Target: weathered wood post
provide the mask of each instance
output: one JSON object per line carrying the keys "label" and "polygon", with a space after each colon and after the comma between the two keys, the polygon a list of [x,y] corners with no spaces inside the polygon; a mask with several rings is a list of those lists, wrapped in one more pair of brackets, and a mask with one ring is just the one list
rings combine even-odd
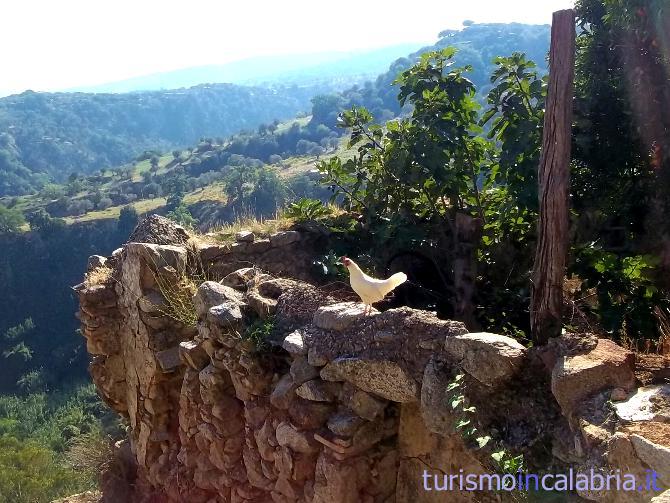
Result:
{"label": "weathered wood post", "polygon": [[549,63],[549,79],[544,124],[542,150],[539,168],[539,206],[538,240],[534,262],[531,290],[531,328],[534,341],[540,344],[546,343],[549,338],[560,335],[562,323],[563,284],[568,246],[569,168],[571,148],[571,132],[574,86],[575,46],[575,15],[572,9],[554,12],[552,21]]}

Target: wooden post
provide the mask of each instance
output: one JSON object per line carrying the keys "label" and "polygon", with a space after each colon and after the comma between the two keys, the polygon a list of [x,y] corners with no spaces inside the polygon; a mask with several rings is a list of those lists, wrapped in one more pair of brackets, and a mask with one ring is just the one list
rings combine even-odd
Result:
{"label": "wooden post", "polygon": [[574,85],[575,47],[575,12],[570,9],[554,12],[552,21],[549,66],[550,70],[544,124],[542,150],[539,168],[539,210],[538,239],[533,270],[531,290],[531,328],[534,341],[540,344],[546,343],[549,338],[560,335],[562,325],[563,283],[568,245],[569,168],[571,148],[571,131]]}

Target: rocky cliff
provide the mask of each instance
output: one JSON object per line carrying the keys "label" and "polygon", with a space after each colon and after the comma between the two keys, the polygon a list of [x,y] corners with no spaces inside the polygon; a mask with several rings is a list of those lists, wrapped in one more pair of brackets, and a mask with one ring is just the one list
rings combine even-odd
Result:
{"label": "rocky cliff", "polygon": [[[110,258],[91,257],[88,281],[77,287],[81,308],[79,314],[91,359],[90,372],[104,400],[128,421],[128,440],[117,443],[117,455],[126,468],[124,479],[110,479],[104,488],[106,501],[332,503],[382,502],[499,501],[509,493],[427,490],[424,474],[434,475],[504,471],[503,461],[521,455],[528,471],[625,470],[643,477],[649,469],[657,471],[661,488],[670,486],[670,386],[653,383],[638,390],[634,372],[635,356],[612,342],[587,335],[565,336],[542,348],[527,349],[508,336],[468,332],[462,323],[438,319],[433,313],[401,307],[364,316],[360,305],[345,300],[335,287],[319,285],[309,274],[311,258],[324,237],[309,231],[286,231],[261,240],[243,232],[234,244],[196,244],[181,232],[155,220],[136,232],[133,239]],[[595,501],[648,502],[659,491],[607,492],[581,489],[580,497]],[[504,452],[497,464],[491,453]],[[106,267],[110,274],[93,274]]]}

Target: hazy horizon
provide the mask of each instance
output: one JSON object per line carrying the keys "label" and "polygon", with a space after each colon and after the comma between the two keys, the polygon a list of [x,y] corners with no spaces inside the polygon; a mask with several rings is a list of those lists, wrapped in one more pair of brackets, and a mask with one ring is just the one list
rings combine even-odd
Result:
{"label": "hazy horizon", "polygon": [[[0,88],[0,96],[31,90],[50,91],[87,87],[188,68],[223,64],[260,57],[303,55],[330,52],[359,52],[408,43],[432,44],[441,30],[460,28],[466,18],[478,23],[499,22],[516,22],[532,24],[549,24],[553,10],[572,7],[571,0],[549,0],[540,3],[530,0],[514,0],[504,3],[493,0],[473,0],[461,3],[427,0],[415,0],[412,10],[396,10],[391,2],[371,4],[344,0],[335,6],[315,6],[314,2],[296,0],[288,4],[259,0],[252,0],[241,5],[223,5],[211,0],[195,0],[188,3],[120,0],[104,10],[89,0],[66,0],[56,3],[45,0],[28,0],[3,6],[3,11],[10,22],[0,33],[0,42],[5,47],[13,47],[3,57],[4,78]],[[352,13],[356,13],[357,25],[352,26],[349,20]]]}

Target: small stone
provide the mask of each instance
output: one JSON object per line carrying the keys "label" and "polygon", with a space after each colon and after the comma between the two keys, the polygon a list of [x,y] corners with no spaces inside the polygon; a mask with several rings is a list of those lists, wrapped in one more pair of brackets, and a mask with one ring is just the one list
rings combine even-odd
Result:
{"label": "small stone", "polygon": [[270,409],[268,401],[266,399],[257,397],[252,400],[247,400],[245,404],[244,415],[248,426],[255,429],[260,428],[264,423],[270,413]]}
{"label": "small stone", "polygon": [[128,242],[157,244],[162,245],[182,245],[188,243],[189,235],[184,228],[168,218],[155,214],[151,214],[140,221],[129,237]]}
{"label": "small stone", "polygon": [[156,291],[150,291],[145,295],[139,298],[137,304],[139,309],[143,312],[148,314],[157,315],[161,315],[163,310],[165,306],[165,299],[161,293]]}
{"label": "small stone", "polygon": [[273,247],[279,247],[286,246],[295,242],[300,241],[301,237],[300,233],[296,231],[284,231],[275,233],[270,236],[270,242]]}
{"label": "small stone", "polygon": [[247,293],[246,299],[248,304],[262,320],[267,320],[275,314],[277,307],[277,300],[263,297],[256,291],[252,291]]}
{"label": "small stone", "polygon": [[306,382],[299,386],[296,390],[297,395],[307,400],[321,402],[331,402],[334,400],[334,396],[327,383],[318,379],[314,379]]}
{"label": "small stone", "polygon": [[[362,303],[347,302],[320,307],[315,313],[313,317],[313,324],[318,327],[324,329],[342,331],[357,321],[363,319],[365,307]],[[372,311],[366,318],[380,314],[374,307]]]}
{"label": "small stone", "polygon": [[271,244],[269,240],[265,239],[257,240],[247,244],[245,251],[250,254],[260,254],[265,252],[271,248]]}
{"label": "small stone", "polygon": [[274,454],[275,450],[273,446],[277,445],[274,428],[272,426],[271,421],[266,419],[262,427],[254,432],[254,438],[261,458],[266,461],[274,461]]}
{"label": "small stone", "polygon": [[224,383],[223,378],[221,373],[214,366],[210,364],[203,369],[198,373],[198,379],[202,387],[207,388],[216,388],[220,387]]}
{"label": "small stone", "polygon": [[261,279],[259,278],[257,285],[258,292],[264,297],[277,300],[287,290],[292,288],[296,285],[294,281],[283,278]]}
{"label": "small stone", "polygon": [[308,351],[307,358],[309,364],[315,367],[322,367],[326,365],[329,361],[326,356],[319,352],[319,350],[315,347],[310,347]]}
{"label": "small stone", "polygon": [[633,395],[628,398],[628,393],[623,401],[613,404],[618,417],[627,421],[650,421],[654,420],[663,421],[663,419],[670,416],[670,385],[655,385],[638,388]]}
{"label": "small stone", "polygon": [[469,333],[463,335],[447,336],[445,340],[445,349],[453,358],[457,359],[463,370],[482,383],[488,386],[500,385],[515,374],[519,369],[525,357],[526,348],[517,341],[509,337],[490,333]]}
{"label": "small stone", "polygon": [[255,237],[254,233],[248,230],[241,230],[235,234],[235,240],[240,243],[249,243],[254,241]]}
{"label": "small stone", "polygon": [[113,284],[108,283],[104,284],[99,284],[88,287],[83,283],[75,287],[79,293],[82,306],[92,306],[96,310],[112,307],[116,305],[117,298]]}
{"label": "small stone", "polygon": [[105,266],[108,258],[98,255],[93,255],[89,257],[87,267],[87,271],[90,272],[94,270]]}
{"label": "small stone", "polygon": [[418,345],[422,349],[424,349],[429,350],[434,352],[439,350],[439,342],[436,340],[421,340]]}
{"label": "small stone", "polygon": [[314,476],[314,456],[309,454],[297,454],[294,458],[294,465],[291,480],[292,480],[299,484],[305,484],[305,489],[304,493],[307,499],[304,501],[313,501],[311,497],[309,497],[309,491],[308,487],[311,482],[311,480]]}
{"label": "small stone", "polygon": [[353,450],[357,452],[362,452],[368,449],[380,441],[383,437],[384,433],[384,429],[382,423],[368,422],[363,425],[363,427],[357,430],[353,438]]}
{"label": "small stone", "polygon": [[552,370],[551,389],[565,416],[571,417],[582,401],[590,396],[608,388],[622,388],[630,391],[635,385],[634,365],[635,359],[634,354],[608,339],[598,339],[597,346],[588,353],[571,356],[560,357]]}
{"label": "small stone", "polygon": [[293,382],[291,376],[287,374],[280,378],[270,396],[270,403],[277,408],[287,410],[291,402],[295,397],[295,390],[297,386]]}
{"label": "small stone", "polygon": [[144,263],[154,270],[159,270],[163,267],[169,266],[174,268],[177,271],[183,271],[186,266],[187,258],[187,253],[185,248],[180,246],[154,244],[143,242],[129,242],[126,246],[126,256],[129,258],[134,256],[141,257]]}
{"label": "small stone", "polygon": [[222,257],[230,252],[230,246],[227,244],[205,244],[200,246],[199,251],[201,260],[204,264],[208,264]]}
{"label": "small stone", "polygon": [[206,367],[210,362],[209,355],[201,345],[194,341],[184,341],[179,344],[180,356],[183,361],[192,368],[197,371],[199,371]]}
{"label": "small stone", "polygon": [[276,436],[278,444],[289,448],[295,452],[306,453],[313,453],[319,451],[319,443],[313,439],[309,433],[305,432],[300,432],[288,423],[282,422],[277,427],[276,432]]}
{"label": "small stone", "polygon": [[650,503],[670,503],[670,490],[667,490],[655,497],[650,500]]}
{"label": "small stone", "polygon": [[228,302],[239,304],[243,304],[243,298],[241,294],[232,288],[213,281],[206,281],[199,286],[197,291],[193,298],[193,303],[199,317],[205,316],[211,307]]}
{"label": "small stone", "polygon": [[657,444],[642,436],[634,433],[630,438],[637,455],[643,462],[656,472],[661,480],[667,487],[670,483],[670,472],[667,471],[670,466],[670,448]]}
{"label": "small stone", "polygon": [[271,481],[266,478],[263,473],[261,463],[261,459],[257,451],[245,446],[243,450],[243,460],[248,480],[251,485],[255,487],[267,490],[271,488]]}
{"label": "small stone", "polygon": [[421,415],[428,430],[439,435],[446,435],[451,434],[454,430],[454,425],[455,413],[450,405],[451,399],[451,395],[448,391],[448,387],[451,381],[451,375],[445,371],[441,364],[432,358],[425,367],[421,390]]}
{"label": "small stone", "polygon": [[280,446],[275,450],[274,457],[274,461],[277,471],[281,474],[286,477],[290,477],[293,471],[294,462],[292,452],[286,447]]}
{"label": "small stone", "polygon": [[156,360],[157,360],[162,371],[166,373],[174,371],[182,365],[180,357],[179,346],[175,346],[175,347],[162,351],[155,353]]}
{"label": "small stone", "polygon": [[234,288],[238,290],[246,290],[246,285],[256,274],[256,269],[252,267],[247,268],[243,268],[232,272],[226,276],[221,280],[221,284]]}
{"label": "small stone", "polygon": [[419,391],[417,383],[397,363],[383,360],[370,360],[355,358],[337,358],[322,369],[320,374],[322,379],[331,381],[344,380],[363,390],[377,395],[388,400],[405,403],[417,401]]}
{"label": "small stone", "polygon": [[308,364],[306,357],[299,357],[292,362],[290,369],[290,374],[296,386],[298,386],[306,382],[319,376],[319,370]]}
{"label": "small stone", "polygon": [[606,443],[612,436],[610,432],[596,425],[592,424],[584,420],[580,420],[580,430],[588,448],[590,449],[598,445]]}
{"label": "small stone", "polygon": [[312,430],[324,426],[333,411],[333,407],[330,403],[310,401],[298,397],[290,403],[288,410],[289,415],[293,424],[300,428]]}
{"label": "small stone", "polygon": [[358,415],[370,421],[372,421],[383,414],[387,404],[388,403],[373,396],[366,392],[352,387],[353,391],[345,397],[342,396],[346,394],[346,388],[343,388],[341,397],[344,398],[343,402],[346,405],[354,412]]}
{"label": "small stone", "polygon": [[[291,354],[301,356],[308,355],[308,349],[304,342],[303,335],[299,329],[287,335],[282,344],[283,349],[284,349]],[[309,364],[309,358],[308,361]]]}
{"label": "small stone", "polygon": [[228,302],[215,306],[209,309],[207,316],[207,320],[224,328],[233,328],[239,326],[243,321],[243,316],[239,305],[232,302]]}
{"label": "small stone", "polygon": [[300,487],[296,484],[286,479],[286,478],[281,477],[277,479],[274,490],[284,495],[288,500],[286,501],[296,501],[301,493]]}
{"label": "small stone", "polygon": [[616,388],[611,391],[610,396],[610,400],[615,401],[621,401],[626,400],[628,396],[628,392],[625,389],[621,388]]}
{"label": "small stone", "polygon": [[329,418],[327,425],[329,430],[336,435],[350,438],[365,421],[364,419],[359,416],[346,411],[342,411]]}

